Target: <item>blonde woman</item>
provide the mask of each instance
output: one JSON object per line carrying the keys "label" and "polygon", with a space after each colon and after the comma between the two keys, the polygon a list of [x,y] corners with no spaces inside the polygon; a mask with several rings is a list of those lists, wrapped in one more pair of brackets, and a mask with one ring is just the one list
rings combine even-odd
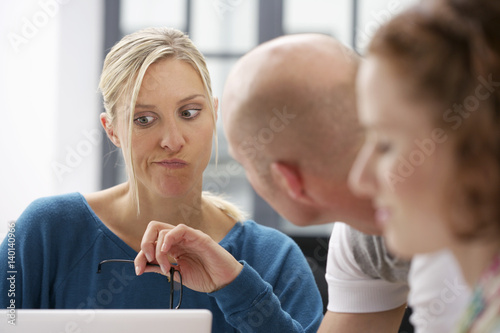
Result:
{"label": "blonde woman", "polygon": [[[359,99],[359,118],[367,133],[366,141],[351,171],[351,185],[356,192],[373,198],[376,219],[382,228],[389,248],[401,256],[410,257],[415,254],[432,252],[448,247],[456,258],[466,281],[474,290],[473,297],[460,327],[459,332],[500,332],[500,77],[500,2],[487,0],[444,0],[425,2],[395,17],[376,33],[369,47],[367,58],[360,68],[358,85]],[[420,274],[419,279],[436,278]]]}
{"label": "blonde woman", "polygon": [[[158,274],[143,274],[139,266],[117,262],[104,264],[100,274],[96,274],[97,263],[109,259],[134,259],[140,251],[144,231],[160,226],[172,228],[178,224],[180,229],[195,233],[202,240],[196,244],[201,251],[211,251],[209,266],[218,271],[208,275],[192,269],[189,256],[178,253],[174,255],[185,286],[181,308],[202,308],[212,310],[214,332],[261,331],[314,332],[320,324],[322,304],[312,273],[299,248],[286,236],[277,231],[243,219],[241,212],[231,204],[213,195],[202,193],[202,174],[210,159],[216,118],[217,100],[212,96],[210,78],[203,57],[186,35],[174,29],[147,29],[126,36],[112,48],[105,60],[100,83],[106,112],[100,116],[102,124],[110,140],[122,150],[126,163],[129,181],[102,191],[84,195],[77,193],[40,199],[30,205],[16,223],[15,230],[18,272],[16,278],[17,288],[15,300],[17,308],[168,308],[170,287],[166,276]],[[159,271],[168,275],[167,264],[161,261]],[[5,293],[0,297],[3,308],[10,301]],[[8,247],[5,241],[0,249],[7,257]],[[2,291],[6,289],[7,278],[1,278]],[[6,263],[1,261],[2,273],[7,273]],[[142,257],[146,260],[157,263],[155,258]]]}

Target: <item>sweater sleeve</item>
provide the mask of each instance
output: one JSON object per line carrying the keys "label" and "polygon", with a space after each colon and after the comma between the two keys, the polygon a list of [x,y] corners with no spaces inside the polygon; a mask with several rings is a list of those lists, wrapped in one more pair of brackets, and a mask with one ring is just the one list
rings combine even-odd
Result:
{"label": "sweater sleeve", "polygon": [[[0,246],[0,254],[2,258],[0,261],[0,289],[3,293],[0,297],[0,305],[4,308],[9,306],[12,308],[38,308],[43,307],[43,301],[48,303],[48,299],[43,299],[43,289],[42,281],[47,281],[46,277],[47,271],[44,271],[44,264],[42,243],[43,241],[37,231],[36,224],[38,207],[36,201],[27,208],[16,222],[10,226],[9,233]],[[34,271],[38,273],[33,275]]]}
{"label": "sweater sleeve", "polygon": [[[275,260],[273,266],[268,270],[275,270],[278,274],[274,287],[262,277],[256,270],[243,260],[239,261],[244,265],[240,275],[230,284],[221,290],[208,294],[213,297],[224,314],[227,321],[240,332],[316,332],[322,320],[322,305],[321,298],[309,266],[297,245],[292,250],[283,260]],[[279,257],[279,255],[270,253],[266,256]]]}

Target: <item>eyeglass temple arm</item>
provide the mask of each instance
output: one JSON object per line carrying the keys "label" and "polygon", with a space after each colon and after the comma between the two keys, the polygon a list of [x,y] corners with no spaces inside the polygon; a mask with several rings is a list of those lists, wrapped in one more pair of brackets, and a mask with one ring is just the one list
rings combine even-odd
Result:
{"label": "eyeglass temple arm", "polygon": [[[117,262],[130,263],[134,263],[134,260],[126,259],[108,259],[100,262],[99,263],[97,269],[97,273],[100,273],[102,264],[108,263],[111,262]],[[157,264],[152,264],[148,263],[147,266],[154,266],[159,267],[159,265]]]}
{"label": "eyeglass temple arm", "polygon": [[170,275],[169,282],[171,282],[170,295],[170,309],[173,309],[173,293],[174,287],[173,289],[174,273],[176,272],[178,273],[180,286],[179,299],[179,301],[175,309],[179,309],[181,305],[182,301],[183,291],[182,276],[180,272],[173,267],[171,267],[170,270]]}

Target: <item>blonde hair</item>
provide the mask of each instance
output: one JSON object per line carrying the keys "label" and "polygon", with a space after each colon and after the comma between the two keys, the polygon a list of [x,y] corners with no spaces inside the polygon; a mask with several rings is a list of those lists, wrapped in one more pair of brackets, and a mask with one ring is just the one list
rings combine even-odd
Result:
{"label": "blonde hair", "polygon": [[[145,74],[150,65],[160,60],[172,57],[190,64],[200,76],[202,81],[210,108],[212,112],[216,157],[217,162],[217,153],[216,112],[213,100],[210,77],[204,57],[192,42],[187,35],[176,29],[170,28],[147,28],[123,37],[110,51],[105,58],[99,86],[100,91],[102,92],[107,121],[110,125],[116,122],[117,114],[117,107],[123,103],[125,113],[128,117],[128,149],[123,149],[130,185],[133,192],[138,215],[140,214],[140,207],[138,189],[132,157],[132,140],[133,112]],[[204,192],[201,196],[207,201],[220,209],[225,213],[237,220],[243,220],[243,214],[237,207],[217,196]],[[131,96],[128,102],[122,103],[127,96]]]}

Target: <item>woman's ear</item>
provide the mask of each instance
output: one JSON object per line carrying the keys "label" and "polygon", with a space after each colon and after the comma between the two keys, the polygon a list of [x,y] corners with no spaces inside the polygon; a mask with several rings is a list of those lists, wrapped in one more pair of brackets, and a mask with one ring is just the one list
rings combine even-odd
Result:
{"label": "woman's ear", "polygon": [[218,118],[218,111],[219,101],[217,97],[214,97],[213,104],[214,106],[215,118],[216,122]]}
{"label": "woman's ear", "polygon": [[119,139],[114,130],[114,129],[109,122],[108,118],[106,114],[107,113],[101,113],[100,116],[100,120],[103,127],[108,137],[113,143],[116,147],[120,147],[120,143]]}
{"label": "woman's ear", "polygon": [[273,162],[270,166],[271,170],[271,174],[276,184],[284,190],[293,199],[305,203],[311,203],[311,198],[307,195],[307,191],[305,189],[300,170],[296,167],[287,164],[282,162]]}

